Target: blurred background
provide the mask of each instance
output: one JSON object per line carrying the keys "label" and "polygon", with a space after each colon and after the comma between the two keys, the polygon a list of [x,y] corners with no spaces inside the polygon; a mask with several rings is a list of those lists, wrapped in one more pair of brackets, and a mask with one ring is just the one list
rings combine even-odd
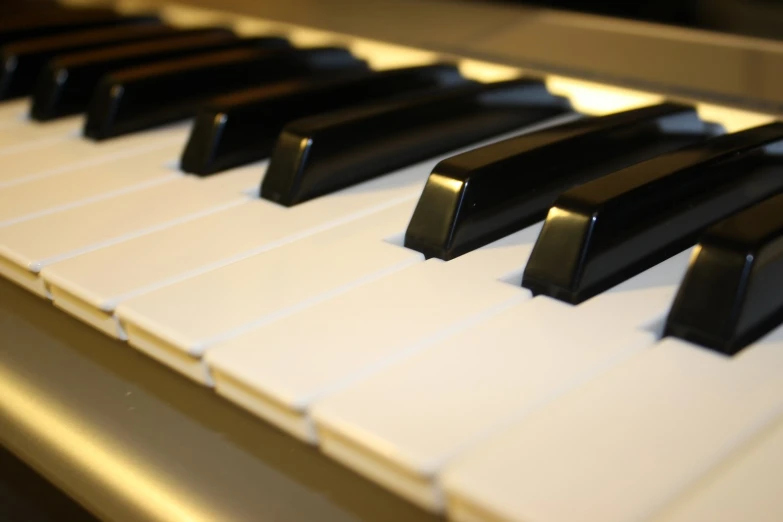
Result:
{"label": "blurred background", "polygon": [[634,19],[687,27],[715,30],[723,32],[783,40],[783,0],[584,0],[498,0],[503,3],[533,5]]}

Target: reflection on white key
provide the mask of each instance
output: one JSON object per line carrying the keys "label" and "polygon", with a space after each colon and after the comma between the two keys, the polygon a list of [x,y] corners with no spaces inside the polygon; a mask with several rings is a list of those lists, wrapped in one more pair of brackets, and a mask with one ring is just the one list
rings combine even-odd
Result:
{"label": "reflection on white key", "polygon": [[74,136],[41,144],[34,150],[15,148],[0,151],[0,161],[4,167],[0,171],[0,189],[35,179],[39,179],[78,169],[118,160],[130,161],[137,154],[175,145],[184,146],[189,127],[185,125],[179,125],[126,136],[97,143],[78,136]]}
{"label": "reflection on white key", "polygon": [[441,477],[448,495],[449,512],[454,520],[518,520],[528,522],[557,522],[649,520],[783,413],[783,379],[779,378],[783,362],[783,330],[779,330],[732,358],[673,338],[665,340],[561,398],[459,459]]}
{"label": "reflection on white key", "polygon": [[[182,176],[155,186],[86,204],[0,228],[0,273],[41,296],[48,296],[48,291],[38,273],[45,267],[57,262],[175,224],[182,221],[242,203],[249,198],[242,192],[257,185],[263,169],[255,165],[206,178]],[[103,265],[96,270],[96,277],[116,277],[111,265]]]}
{"label": "reflection on white key", "polygon": [[462,328],[509,305],[530,298],[529,292],[518,286],[496,280],[521,279],[521,272],[541,227],[535,225],[492,244],[448,262],[432,259],[364,285],[293,315],[255,329],[210,349],[205,356],[218,392],[302,439],[315,443],[317,437],[307,410],[314,401],[415,352],[425,345]]}
{"label": "reflection on white key", "polygon": [[[284,244],[353,220],[406,201],[413,201],[420,192],[428,171],[418,166],[288,208],[260,199],[254,199],[230,208],[98,250],[52,266],[43,276],[52,284],[57,305],[57,288],[79,311],[80,317],[116,336],[125,337],[110,315],[120,302]],[[107,276],[105,267],[113,267]],[[254,193],[259,191],[256,182]]]}
{"label": "reflection on white key", "polygon": [[54,212],[99,198],[109,197],[125,191],[141,189],[183,175],[176,167],[178,154],[181,147],[178,143],[159,149],[137,154],[128,159],[120,159],[67,172],[54,176],[37,179],[0,189],[0,227],[4,227],[24,220]]}
{"label": "reflection on white key", "polygon": [[739,521],[776,522],[783,520],[783,499],[780,488],[783,483],[783,418],[773,426],[754,439],[744,448],[711,470],[708,476],[683,494],[680,499],[669,506],[650,522],[735,522]]}
{"label": "reflection on white key", "polygon": [[342,462],[427,509],[439,511],[445,507],[435,474],[456,455],[583,381],[657,341],[655,332],[647,325],[663,317],[689,258],[686,252],[647,271],[576,308],[547,297],[536,297],[508,308],[496,316],[429,346],[414,356],[316,403],[312,414],[318,427],[322,449]]}
{"label": "reflection on white key", "polygon": [[422,261],[424,256],[418,252],[389,243],[383,239],[403,232],[417,202],[411,201],[254,256],[126,301],[117,307],[116,314],[131,344],[187,375],[206,384],[213,384],[199,358],[215,342],[293,313],[356,286]]}

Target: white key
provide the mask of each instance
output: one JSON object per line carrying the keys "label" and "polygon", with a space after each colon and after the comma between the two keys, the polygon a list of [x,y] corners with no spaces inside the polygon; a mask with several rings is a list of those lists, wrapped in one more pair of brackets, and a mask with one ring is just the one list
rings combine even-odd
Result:
{"label": "white key", "polygon": [[181,149],[180,144],[172,144],[165,147],[135,155],[128,159],[120,159],[63,173],[55,176],[40,178],[0,189],[0,227],[69,208],[84,203],[116,195],[125,191],[136,190],[154,185],[182,175],[176,167],[178,154]]}
{"label": "white key", "polygon": [[[120,302],[237,261],[244,258],[353,220],[406,201],[413,201],[420,192],[427,175],[426,169],[416,167],[288,208],[260,199],[254,199],[221,211],[190,220],[59,263],[46,270],[43,276],[52,289],[56,304],[66,306],[80,317],[122,339],[125,335],[111,316]],[[0,245],[4,235],[0,229]],[[105,267],[113,267],[107,274]],[[259,192],[257,183],[254,192]]]}
{"label": "white key", "polygon": [[529,292],[517,285],[495,280],[518,280],[540,229],[539,224],[446,263],[433,259],[356,288],[351,291],[308,308],[294,315],[257,328],[210,349],[205,356],[218,392],[302,439],[314,443],[317,437],[307,410],[314,401],[415,352],[428,343],[466,326],[509,305],[530,298]]}
{"label": "white key", "polygon": [[0,161],[4,167],[0,171],[0,188],[22,183],[104,163],[119,160],[129,161],[137,154],[178,144],[183,147],[190,127],[186,125],[179,125],[127,136],[96,143],[75,135],[70,137],[40,144],[34,149],[19,147],[4,150],[0,149]]}
{"label": "white key", "polygon": [[117,308],[116,314],[131,344],[194,379],[208,385],[213,384],[200,359],[212,344],[256,326],[284,317],[356,286],[424,260],[423,255],[415,251],[391,244],[383,239],[403,233],[417,201],[412,200],[383,211],[291,243],[126,301]]}
{"label": "white key", "polygon": [[[526,415],[563,392],[656,342],[657,335],[649,325],[663,317],[688,262],[688,253],[684,253],[577,307],[545,297],[536,297],[513,306],[479,324],[434,343],[416,355],[350,387],[316,402],[313,413],[323,451],[428,510],[442,511],[444,497],[436,481],[436,474],[454,457],[522,415]],[[615,315],[613,309],[626,311]]]}
{"label": "white key", "polygon": [[7,101],[0,103],[0,129],[11,126],[29,122],[28,115],[30,107],[30,101],[26,99]]}
{"label": "white key", "polygon": [[523,520],[527,522],[595,521],[612,522],[649,519],[783,413],[783,331],[779,330],[733,358],[674,339],[667,339],[563,397],[459,459],[441,477],[448,495],[449,513],[456,520]]}
{"label": "white key", "polygon": [[780,493],[780,486],[783,481],[783,418],[745,448],[716,467],[697,486],[686,491],[678,501],[669,506],[658,516],[654,517],[653,522],[734,522],[739,521],[770,522],[778,522],[783,519],[783,500]]}
{"label": "white key", "polygon": [[[256,165],[206,178],[187,176],[179,177],[152,187],[101,200],[0,228],[0,273],[41,296],[48,297],[49,293],[39,272],[48,265],[178,223],[182,221],[247,201],[248,197],[242,191],[257,186],[263,169]],[[117,273],[103,265],[96,272],[96,276],[111,277]]]}
{"label": "white key", "polygon": [[15,150],[33,150],[41,146],[70,138],[76,138],[80,136],[84,120],[82,116],[77,116],[50,122],[43,123],[32,120],[0,127],[0,155]]}

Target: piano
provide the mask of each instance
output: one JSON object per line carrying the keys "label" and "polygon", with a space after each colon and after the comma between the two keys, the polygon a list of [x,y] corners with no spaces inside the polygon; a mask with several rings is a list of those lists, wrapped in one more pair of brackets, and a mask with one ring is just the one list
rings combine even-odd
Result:
{"label": "piano", "polygon": [[529,6],[449,1],[222,2],[46,2],[4,2],[0,11],[0,444],[99,519],[125,521],[376,520],[380,521],[659,522],[777,521],[783,519],[783,379],[783,44],[774,40]]}

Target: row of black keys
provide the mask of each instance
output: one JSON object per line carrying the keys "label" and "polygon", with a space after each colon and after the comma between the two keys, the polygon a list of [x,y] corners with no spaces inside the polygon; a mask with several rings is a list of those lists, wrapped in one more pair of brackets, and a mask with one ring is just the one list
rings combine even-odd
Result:
{"label": "row of black keys", "polygon": [[[183,170],[203,176],[272,156],[260,196],[285,205],[295,205],[471,143],[571,112],[568,101],[548,93],[542,82],[526,79],[484,84],[464,79],[453,65],[444,64],[376,72],[342,48],[296,49],[281,38],[240,39],[225,29],[174,30],[151,17],[122,17],[108,11],[55,9],[42,18],[22,11],[2,17],[0,36],[5,66],[1,82],[3,97],[32,94],[32,117],[42,121],[86,110],[85,136],[103,139],[194,116],[196,121],[182,159]],[[405,245],[432,257],[451,259],[546,218],[522,279],[525,288],[577,304],[701,241],[667,321],[667,333],[733,354],[783,321],[783,278],[780,242],[783,232],[783,122],[726,135],[700,118],[691,106],[663,104],[595,118],[582,118],[456,155],[438,164],[430,176],[406,233]]]}

